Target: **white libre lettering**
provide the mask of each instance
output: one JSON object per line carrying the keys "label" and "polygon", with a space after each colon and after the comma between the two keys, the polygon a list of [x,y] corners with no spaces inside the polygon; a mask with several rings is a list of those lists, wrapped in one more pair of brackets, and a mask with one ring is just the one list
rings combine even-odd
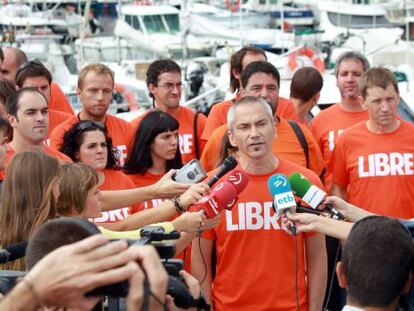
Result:
{"label": "white libre lettering", "polygon": [[335,131],[336,130],[332,130],[328,132],[328,136],[329,150],[332,151],[334,149],[335,145],[335,138],[339,136],[343,131],[343,129],[342,129]]}
{"label": "white libre lettering", "polygon": [[193,135],[191,134],[179,134],[179,140],[180,150],[182,154],[190,154],[192,153],[193,139]]}
{"label": "white libre lettering", "polygon": [[116,157],[117,161],[120,167],[123,167],[125,163],[125,161],[127,157],[127,149],[125,145],[118,145],[114,147],[117,149]]}
{"label": "white libre lettering", "polygon": [[[366,157],[362,156],[358,156],[358,174],[360,178],[368,177],[381,176],[395,176],[414,175],[414,153],[402,153],[392,152],[388,154],[386,153],[381,153],[371,154]],[[368,169],[366,172],[366,164],[368,164]]]}

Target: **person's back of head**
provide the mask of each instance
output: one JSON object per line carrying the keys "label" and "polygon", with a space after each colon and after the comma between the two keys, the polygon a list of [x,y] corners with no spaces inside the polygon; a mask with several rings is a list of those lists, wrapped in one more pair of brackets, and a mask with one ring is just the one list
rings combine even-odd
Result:
{"label": "person's back of head", "polygon": [[304,67],[297,70],[292,78],[290,89],[290,97],[298,99],[303,102],[307,102],[320,92],[322,88],[323,84],[323,78],[319,71],[312,67]]}
{"label": "person's back of head", "polygon": [[339,281],[342,287],[346,286],[348,295],[346,303],[358,307],[373,307],[387,309],[396,306],[399,297],[402,293],[407,291],[411,280],[411,272],[414,256],[412,237],[399,221],[382,216],[370,216],[356,223],[350,233],[343,249],[342,261],[338,264],[337,271]]}

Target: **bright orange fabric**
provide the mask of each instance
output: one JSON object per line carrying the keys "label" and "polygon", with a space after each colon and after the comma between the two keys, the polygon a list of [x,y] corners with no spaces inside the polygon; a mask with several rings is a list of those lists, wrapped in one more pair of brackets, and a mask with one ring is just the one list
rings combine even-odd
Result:
{"label": "bright orange fabric", "polygon": [[[272,148],[273,154],[284,159],[291,161],[300,165],[306,167],[306,160],[304,152],[296,135],[286,119],[280,118],[280,122],[276,126],[277,135],[273,141]],[[203,167],[206,171],[210,171],[219,166],[217,162],[219,157],[222,140],[224,135],[227,130],[227,125],[222,125],[213,132],[206,144],[200,161]],[[320,150],[314,138],[310,132],[305,126],[300,126],[308,143],[309,149],[309,168],[319,176],[323,170],[325,166]]]}
{"label": "bright orange fabric", "polygon": [[367,130],[366,122],[362,122],[344,131],[338,139],[328,166],[333,173],[333,181],[340,186],[348,187],[347,201],[357,206],[377,214],[381,214],[392,217],[408,219],[414,217],[414,125],[404,121],[400,121],[401,123],[398,129],[391,133],[381,134],[373,133]]}
{"label": "bright orange fabric", "polygon": [[[230,100],[224,101],[216,104],[212,107],[207,119],[205,127],[201,138],[205,141],[209,140],[211,136],[215,129],[224,124],[227,124],[227,114],[230,108],[233,103],[241,98],[241,96],[237,96]],[[276,111],[276,115],[284,118],[290,120],[297,120],[298,118],[291,102],[287,99],[280,97],[278,99],[278,105]]]}
{"label": "bright orange fabric", "polygon": [[52,109],[50,109],[48,110],[49,116],[49,129],[48,136],[49,138],[51,134],[54,128],[55,128],[62,123],[71,117],[72,115],[69,114],[64,112]]}
{"label": "bright orange fabric", "polygon": [[[117,150],[121,157],[117,157],[119,166],[123,166],[128,153],[130,149],[130,143],[133,136],[133,130],[131,126],[128,122],[121,119],[112,115],[107,114],[104,122],[107,128],[109,136],[112,138],[112,144]],[[63,141],[63,135],[75,124],[79,122],[79,118],[77,114],[58,126],[52,131],[50,138],[50,143],[53,148],[59,149]]]}
{"label": "bright orange fabric", "polygon": [[[311,123],[310,129],[316,140],[319,146],[326,164],[328,164],[332,151],[334,148],[336,140],[343,130],[352,126],[360,122],[368,119],[368,111],[354,112],[348,112],[341,109],[340,104],[335,104],[318,113]],[[327,190],[330,191],[332,184],[332,176],[330,172],[326,172],[324,179],[324,183]]]}
{"label": "bright orange fabric", "polygon": [[[179,122],[179,129],[178,131],[179,135],[180,149],[183,163],[185,164],[196,157],[194,145],[194,130],[193,128],[195,113],[194,111],[188,108],[184,107],[179,107],[177,113],[171,115]],[[206,118],[203,114],[199,114],[197,122],[197,132],[199,147],[199,153],[201,156],[202,150],[203,152],[204,143],[201,139],[204,128],[206,122]],[[138,129],[141,121],[145,114],[144,114],[131,121],[131,124],[134,129]]]}
{"label": "bright orange fabric", "polygon": [[[135,188],[135,184],[122,172],[118,170],[110,169],[104,169],[103,171],[105,179],[103,183],[99,188],[101,190],[124,190],[131,189]],[[107,211],[102,212],[102,216],[98,218],[94,218],[93,221],[95,223],[109,223],[116,222],[122,220],[126,218],[130,215],[130,207],[123,207],[115,210]],[[135,204],[133,207],[136,208]]]}
{"label": "bright orange fabric", "polygon": [[[55,149],[55,148],[50,147],[45,145],[44,147],[43,145],[44,152],[48,155],[54,157],[59,160],[70,163],[74,162],[69,158],[69,157]],[[6,155],[6,161],[5,159],[6,166],[7,166],[9,162],[15,154],[16,154],[14,149],[8,143]]]}
{"label": "bright orange fabric", "polygon": [[[153,184],[159,181],[159,180],[164,174],[155,175],[149,172],[144,173],[146,174],[127,174],[127,175],[134,184],[134,186],[138,188],[148,186]],[[151,208],[153,207],[157,207],[165,200],[159,199],[152,199],[152,200],[144,202],[138,205],[131,208],[131,214],[136,213],[145,209]]]}
{"label": "bright orange fabric", "polygon": [[[228,311],[275,310],[292,311],[296,310],[295,279],[295,245],[293,237],[283,230],[281,219],[277,218],[272,207],[272,198],[268,190],[268,180],[273,174],[282,173],[288,176],[295,171],[304,174],[313,184],[323,188],[321,181],[314,173],[289,161],[280,160],[279,167],[269,174],[261,175],[248,174],[249,182],[245,190],[238,195],[238,199],[231,211],[225,211],[220,220],[220,224],[213,229],[203,233],[203,237],[215,241],[217,262],[216,267],[216,274],[213,284],[213,303],[215,311]],[[314,233],[297,234],[298,248],[298,289],[300,310],[308,310],[308,304],[305,266],[304,241]]]}
{"label": "bright orange fabric", "polygon": [[74,115],[74,111],[69,102],[67,98],[64,94],[61,89],[57,84],[52,81],[51,86],[50,84],[51,92],[51,93],[49,105],[49,109],[52,109],[70,114],[70,115]]}

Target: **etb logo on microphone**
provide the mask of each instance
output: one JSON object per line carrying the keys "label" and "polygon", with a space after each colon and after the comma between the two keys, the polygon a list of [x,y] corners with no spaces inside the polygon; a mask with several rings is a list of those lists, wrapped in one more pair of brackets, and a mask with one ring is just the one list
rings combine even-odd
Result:
{"label": "etb logo on microphone", "polygon": [[295,199],[291,191],[287,192],[281,193],[280,194],[276,194],[274,197],[274,201],[276,209],[279,210],[290,209],[295,202]]}

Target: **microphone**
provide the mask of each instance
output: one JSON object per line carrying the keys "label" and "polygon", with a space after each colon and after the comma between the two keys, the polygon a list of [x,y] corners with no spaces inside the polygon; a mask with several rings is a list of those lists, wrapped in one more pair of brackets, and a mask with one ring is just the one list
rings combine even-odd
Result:
{"label": "microphone", "polygon": [[[327,195],[324,191],[319,188],[311,183],[306,177],[299,173],[292,173],[289,177],[289,182],[291,185],[294,194],[301,198],[307,204],[314,209],[316,209],[320,206]],[[345,220],[345,217],[339,212],[330,204],[325,204],[325,208],[322,210],[326,210],[331,216],[331,218],[342,220]]]}
{"label": "microphone", "polygon": [[0,249],[0,264],[5,264],[11,261],[13,261],[24,257],[26,252],[26,249],[28,242],[24,241],[26,242],[22,242],[15,244],[11,245],[3,249]]}
{"label": "microphone", "polygon": [[246,187],[249,181],[249,178],[247,174],[243,171],[239,169],[235,169],[230,172],[230,173],[225,181],[230,183],[235,189],[238,195],[239,194],[246,188]]}
{"label": "microphone", "polygon": [[[269,191],[273,198],[273,205],[278,217],[283,213],[288,215],[295,212],[297,205],[289,183],[286,175],[282,174],[275,174],[270,177],[268,181],[268,187]],[[292,221],[292,224],[290,230],[293,235],[296,235],[296,228]]]}
{"label": "microphone", "polygon": [[213,218],[222,211],[226,209],[230,210],[235,202],[237,193],[235,188],[228,182],[221,182],[215,187],[213,189],[210,194],[202,198],[197,202],[190,207],[190,210],[194,212],[195,211],[204,210],[207,218]]}
{"label": "microphone", "polygon": [[216,172],[207,183],[209,187],[211,187],[222,177],[230,171],[234,169],[237,165],[238,164],[236,159],[234,157],[230,156],[224,160],[224,161],[222,165],[220,165]]}

